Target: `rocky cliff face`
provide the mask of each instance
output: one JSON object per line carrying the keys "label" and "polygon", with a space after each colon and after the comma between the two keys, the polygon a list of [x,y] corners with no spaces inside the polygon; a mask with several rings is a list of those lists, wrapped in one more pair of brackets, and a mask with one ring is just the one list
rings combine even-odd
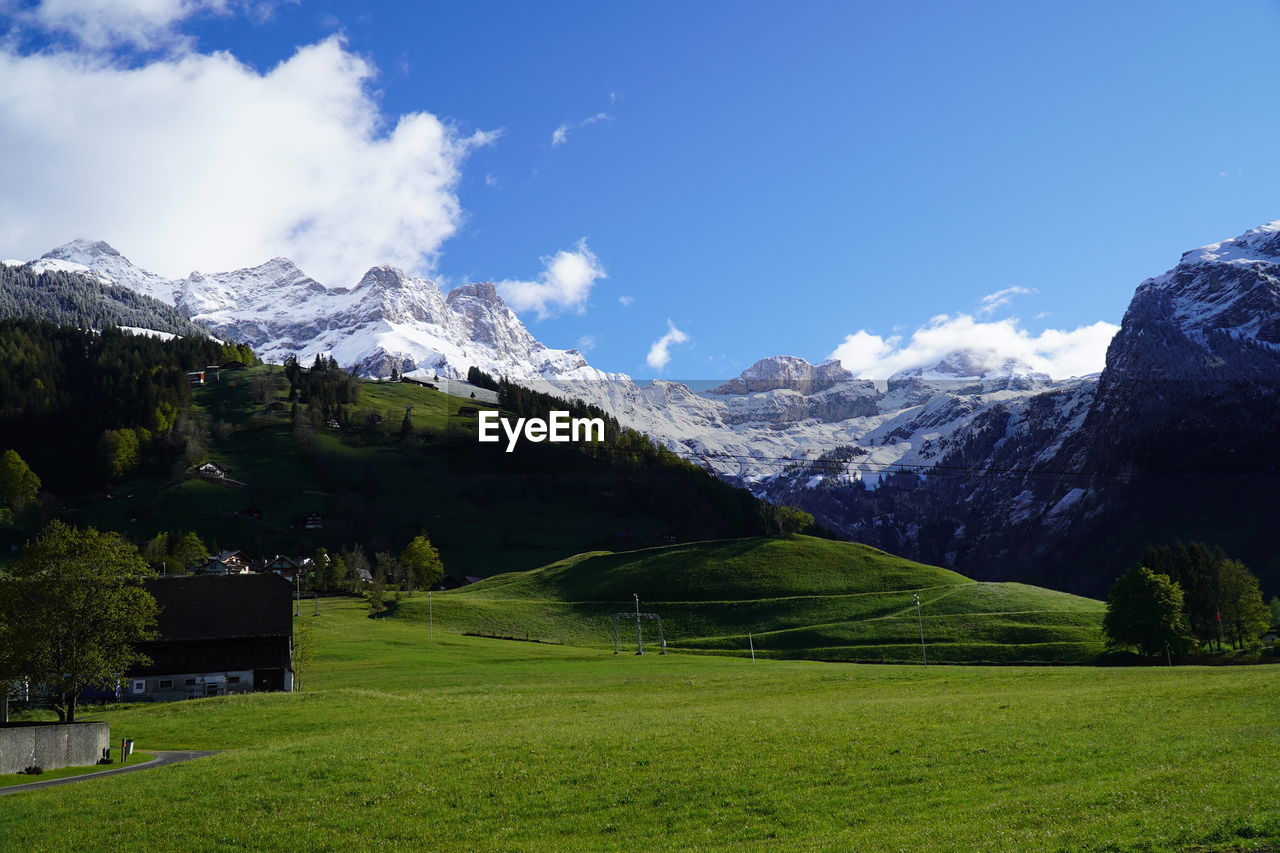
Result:
{"label": "rocky cliff face", "polygon": [[1188,253],[1171,271],[1141,283],[1108,352],[1106,369],[1099,378],[1017,394],[976,413],[966,424],[934,442],[935,467],[883,477],[878,483],[792,473],[766,480],[759,489],[773,500],[805,506],[838,531],[895,552],[957,568],[977,578],[1023,580],[1098,595],[1151,543],[1203,537],[1247,561],[1274,591],[1280,583],[1280,563],[1265,518],[1274,513],[1280,488],[1280,445],[1273,440],[1280,413],[1280,222]]}

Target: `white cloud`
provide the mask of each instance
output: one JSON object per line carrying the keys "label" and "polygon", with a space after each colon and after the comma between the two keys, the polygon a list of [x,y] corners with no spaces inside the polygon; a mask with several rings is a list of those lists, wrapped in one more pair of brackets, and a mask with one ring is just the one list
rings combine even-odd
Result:
{"label": "white cloud", "polygon": [[42,0],[35,7],[17,16],[19,21],[50,32],[68,34],[86,48],[100,50],[119,45],[128,45],[147,50],[189,43],[175,28],[185,19],[202,14],[228,14],[240,10],[258,18],[269,16],[276,3],[254,0]]}
{"label": "white cloud", "polygon": [[630,307],[634,302],[634,297],[629,295],[622,295],[618,297],[618,301],[625,307]]}
{"label": "white cloud", "polygon": [[443,242],[455,232],[463,215],[455,191],[461,163],[470,149],[494,140],[496,133],[463,136],[429,112],[408,113],[389,122],[380,111],[369,88],[376,69],[334,37],[304,48],[262,74],[226,54],[181,53],[137,67],[123,67],[96,57],[56,51],[22,55],[0,46],[0,133],[6,152],[0,163],[0,252],[30,258],[73,238],[105,239],[137,263],[167,276],[239,268],[284,253],[317,279],[333,285],[352,284],[372,264],[388,262],[416,272],[429,271]]}
{"label": "white cloud", "polygon": [[613,116],[603,112],[599,113],[575,123],[562,123],[552,132],[551,141],[552,147],[558,147],[567,141],[570,130],[577,128],[583,128],[599,122],[615,120]]}
{"label": "white cloud", "polygon": [[667,321],[668,331],[652,344],[646,358],[647,365],[656,370],[662,370],[670,362],[670,347],[675,344],[685,343],[689,340],[689,336],[674,325],[669,318]]}
{"label": "white cloud", "polygon": [[596,334],[584,334],[578,338],[575,347],[581,352],[588,352],[596,348],[599,344],[600,336]]}
{"label": "white cloud", "polygon": [[539,319],[545,319],[563,309],[583,313],[592,288],[597,281],[607,277],[606,272],[584,238],[579,240],[573,250],[563,250],[550,257],[543,257],[544,270],[536,281],[507,280],[495,285],[503,298],[515,311],[534,311]]}
{"label": "white cloud", "polygon": [[1103,370],[1107,345],[1120,327],[1103,321],[1069,330],[1048,329],[1035,336],[1022,327],[1016,318],[985,322],[964,314],[952,316],[939,315],[914,332],[904,345],[899,337],[882,338],[863,330],[847,336],[831,355],[857,376],[872,379],[884,379],[899,371],[919,367],[931,367],[951,353],[965,352],[986,368],[996,368],[1012,359],[1055,378],[1085,375]]}
{"label": "white cloud", "polygon": [[1010,303],[1015,295],[1034,294],[1038,291],[1018,286],[1015,286],[1000,290],[982,297],[980,306],[977,312],[980,316],[989,316],[998,309]]}
{"label": "white cloud", "polygon": [[487,173],[484,178],[484,182],[487,187],[496,188],[500,188],[501,186],[500,180],[491,173]]}

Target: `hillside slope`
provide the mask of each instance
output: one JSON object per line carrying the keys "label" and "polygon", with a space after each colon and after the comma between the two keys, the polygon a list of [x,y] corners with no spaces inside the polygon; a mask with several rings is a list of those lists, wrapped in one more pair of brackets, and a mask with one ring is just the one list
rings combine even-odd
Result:
{"label": "hillside slope", "polygon": [[[503,446],[476,442],[476,418],[460,413],[462,407],[489,408],[477,399],[455,397],[411,383],[358,382],[358,401],[346,409],[341,426],[313,418],[305,405],[294,415],[278,367],[211,373],[210,384],[193,389],[194,411],[209,427],[208,458],[224,468],[236,483],[226,484],[199,479],[186,470],[121,483],[109,498],[84,501],[75,519],[120,531],[141,542],[162,531],[195,530],[211,546],[242,549],[254,556],[278,553],[309,554],[317,547],[349,547],[359,542],[370,556],[381,550],[397,552],[413,537],[424,531],[441,550],[447,572],[480,576],[532,568],[588,549],[626,547],[759,532],[758,500],[691,466],[655,464],[603,451],[594,456],[571,445],[521,442],[511,454]],[[301,521],[312,512],[321,514],[323,527],[308,529]],[[400,433],[408,409],[412,435]]]}
{"label": "hillside slope", "polygon": [[[921,625],[930,660],[954,662],[1085,662],[1101,651],[1101,602],[1022,584],[979,583],[945,569],[915,563],[860,544],[797,536],[710,541],[629,551],[584,553],[531,571],[497,576],[466,588],[400,602],[395,614],[401,618],[431,620],[442,628],[464,632],[590,646],[613,645],[616,625],[621,648],[635,648],[635,621],[613,615],[632,612],[638,594],[642,611],[661,614],[667,645],[680,650],[738,654],[783,658],[861,661],[919,661]],[[658,640],[656,628],[647,627],[646,643]],[[918,620],[914,599],[922,601]]]}

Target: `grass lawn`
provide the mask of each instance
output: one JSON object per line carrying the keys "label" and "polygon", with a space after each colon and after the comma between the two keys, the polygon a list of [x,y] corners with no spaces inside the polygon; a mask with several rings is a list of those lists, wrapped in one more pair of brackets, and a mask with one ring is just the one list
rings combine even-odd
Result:
{"label": "grass lawn", "polygon": [[[38,775],[16,774],[0,774],[0,788],[63,778],[116,769],[125,766],[131,766],[152,760],[155,756],[149,753],[136,751],[130,756],[128,765],[121,765],[117,759],[117,763],[109,765],[70,766],[48,771]],[[113,751],[113,757],[118,754],[118,749]]]}
{"label": "grass lawn", "polygon": [[248,695],[107,710],[115,738],[134,737],[142,748],[224,749],[212,758],[6,798],[0,811],[0,850],[99,850],[820,850],[1272,850],[1280,841],[1280,768],[1275,759],[1277,669],[1270,667],[1121,669],[858,665],[686,655],[612,655],[606,651],[456,636],[404,617],[369,620],[354,599],[325,600],[320,616],[303,616],[315,626],[319,652],[300,693]]}

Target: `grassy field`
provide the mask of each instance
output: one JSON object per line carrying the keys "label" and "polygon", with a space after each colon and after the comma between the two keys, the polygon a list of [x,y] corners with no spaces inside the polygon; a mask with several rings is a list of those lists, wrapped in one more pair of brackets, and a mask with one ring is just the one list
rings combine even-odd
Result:
{"label": "grassy field", "polygon": [[[433,623],[456,632],[613,648],[613,614],[633,609],[633,592],[640,595],[644,611],[660,613],[668,645],[681,650],[746,655],[753,644],[758,657],[875,662],[921,660],[921,620],[930,656],[938,662],[1056,663],[1089,661],[1103,650],[1100,601],[1015,583],[978,583],[946,569],[919,564],[858,544],[799,536],[712,541],[617,553],[599,552],[582,554],[532,571],[500,575],[463,589],[400,602],[398,617]],[[634,644],[634,627],[623,624],[621,642]],[[912,597],[922,600],[919,621]],[[656,629],[646,639],[657,641]]]}
{"label": "grassy field", "polygon": [[320,651],[300,693],[227,697],[107,711],[114,737],[134,737],[141,748],[223,749],[213,758],[7,798],[0,809],[0,849],[31,851],[675,850],[1212,851],[1273,849],[1280,840],[1280,772],[1275,761],[1275,671],[1269,667],[1120,669],[864,666],[683,655],[614,656],[606,652],[450,635],[401,618],[368,619],[355,600],[330,600],[314,618]]}

